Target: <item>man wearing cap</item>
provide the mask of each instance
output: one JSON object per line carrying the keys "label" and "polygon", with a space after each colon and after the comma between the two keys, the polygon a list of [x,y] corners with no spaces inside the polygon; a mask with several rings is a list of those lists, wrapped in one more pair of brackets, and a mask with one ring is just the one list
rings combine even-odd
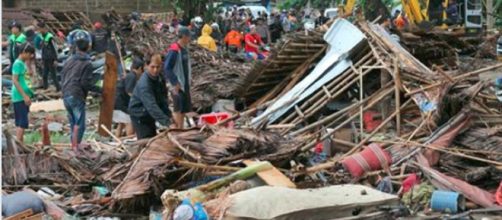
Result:
{"label": "man wearing cap", "polygon": [[94,30],[92,34],[92,42],[94,42],[92,46],[93,51],[97,53],[98,54],[104,53],[108,47],[108,40],[110,36],[109,32],[103,28],[101,23],[97,21],[94,25]]}
{"label": "man wearing cap", "polygon": [[8,39],[8,41],[3,43],[3,46],[8,46],[9,56],[11,67],[10,67],[12,70],[12,66],[17,58],[19,54],[18,47],[26,42],[26,37],[22,32],[22,28],[21,24],[16,21],[12,21],[9,25],[9,29],[11,30],[11,34]]}
{"label": "man wearing cap", "polygon": [[265,18],[259,18],[257,19],[256,30],[257,32],[260,36],[263,42],[266,44],[271,42],[271,33],[270,35],[269,27],[264,19]]}
{"label": "man wearing cap", "polygon": [[183,128],[184,117],[186,113],[191,112],[192,105],[191,102],[190,90],[191,70],[189,54],[187,48],[190,42],[191,38],[189,29],[185,27],[181,27],[178,31],[178,41],[170,45],[166,57],[164,64],[164,74],[170,85],[173,104],[173,117],[177,128]]}
{"label": "man wearing cap", "polygon": [[62,87],[63,99],[65,107],[68,112],[68,116],[70,124],[70,130],[72,147],[75,151],[81,142],[85,131],[85,111],[86,99],[89,91],[101,93],[101,88],[96,86],[97,78],[93,76],[93,70],[91,60],[87,52],[90,48],[88,33],[84,31],[75,31],[73,35],[73,41],[76,51],[68,60],[65,64],[61,72],[62,80]]}
{"label": "man wearing cap", "polygon": [[58,92],[60,89],[60,85],[56,75],[56,71],[57,51],[53,39],[54,37],[52,33],[48,32],[45,23],[39,22],[37,25],[39,31],[39,35],[41,40],[40,45],[42,52],[43,70],[42,74],[43,82],[43,88],[46,89],[48,88],[48,80],[49,74]]}

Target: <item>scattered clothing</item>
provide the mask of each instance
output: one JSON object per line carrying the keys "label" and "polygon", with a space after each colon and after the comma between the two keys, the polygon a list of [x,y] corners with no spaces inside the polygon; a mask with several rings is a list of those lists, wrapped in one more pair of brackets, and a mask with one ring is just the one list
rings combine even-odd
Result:
{"label": "scattered clothing", "polygon": [[410,206],[414,206],[419,205],[423,207],[427,206],[430,202],[430,200],[435,189],[431,184],[427,183],[423,183],[415,187],[414,187],[408,192],[403,195],[402,200],[405,205]]}
{"label": "scattered clothing", "polygon": [[392,179],[388,176],[381,179],[376,188],[378,190],[382,192],[388,193],[392,194],[394,190],[393,191],[393,186],[391,180]]}
{"label": "scattered clothing", "polygon": [[420,179],[418,178],[417,174],[414,173],[410,175],[402,182],[403,193],[407,193],[413,186],[420,183]]}
{"label": "scattered clothing", "polygon": [[131,120],[129,114],[121,110],[114,110],[113,112],[112,121],[115,123],[123,123],[127,124],[131,123]]}
{"label": "scattered clothing", "polygon": [[202,30],[202,35],[198,38],[197,43],[201,46],[211,51],[215,52],[217,51],[217,47],[214,39],[211,37],[212,29],[209,25],[205,24]]}
{"label": "scattered clothing", "polygon": [[23,191],[19,191],[21,192],[16,192],[9,195],[2,195],[2,215],[4,218],[9,217],[24,211],[28,209],[32,210],[33,214],[37,214],[45,211],[45,206],[43,200],[37,196],[31,193]]}

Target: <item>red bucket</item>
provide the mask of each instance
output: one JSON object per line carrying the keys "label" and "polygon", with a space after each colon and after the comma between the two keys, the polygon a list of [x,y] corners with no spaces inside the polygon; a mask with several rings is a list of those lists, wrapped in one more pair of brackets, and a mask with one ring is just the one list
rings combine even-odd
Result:
{"label": "red bucket", "polygon": [[373,144],[368,145],[362,152],[352,155],[348,157],[342,161],[343,166],[350,172],[353,177],[361,177],[365,172],[378,170],[382,169],[382,164],[390,165],[392,163],[392,159],[389,153],[385,151],[381,148],[379,144]]}
{"label": "red bucket", "polygon": [[[213,125],[230,117],[232,116],[229,113],[225,112],[219,112],[217,113],[210,113],[201,115],[199,119],[199,125],[208,124],[209,124]],[[233,127],[233,122],[226,123],[229,128]]]}

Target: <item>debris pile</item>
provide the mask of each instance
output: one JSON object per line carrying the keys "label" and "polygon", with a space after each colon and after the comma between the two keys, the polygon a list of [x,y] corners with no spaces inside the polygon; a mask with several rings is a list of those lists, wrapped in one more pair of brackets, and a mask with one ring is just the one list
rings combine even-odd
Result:
{"label": "debris pile", "polygon": [[[272,55],[264,62],[248,64],[192,45],[190,52],[193,60],[193,94],[197,109],[209,108],[219,98],[241,98],[248,106],[241,112],[230,112],[229,118],[185,130],[167,129],[150,139],[134,140],[129,137],[92,141],[75,153],[67,146],[29,146],[16,142],[5,129],[6,140],[2,166],[4,188],[14,188],[25,185],[42,190],[46,186],[56,191],[50,200],[66,212],[82,216],[120,216],[126,218],[138,218],[150,211],[169,219],[183,210],[216,218],[282,219],[371,218],[391,219],[407,216],[417,216],[430,218],[461,217],[481,212],[496,215],[502,214],[501,202],[495,197],[502,194],[500,187],[502,159],[502,108],[494,93],[490,81],[502,68],[501,63],[468,70],[457,63],[457,53],[451,46],[425,34],[422,38],[431,40],[427,47],[441,47],[447,60],[438,61],[439,56],[431,56],[424,45],[409,42],[402,45],[380,25],[363,21],[350,22],[344,19],[336,19],[328,29],[288,35],[272,51]],[[111,16],[125,42],[144,42],[140,44],[125,43],[133,50],[148,52],[143,48],[154,48],[163,52],[174,39],[155,33],[147,24],[126,22]],[[429,63],[422,60],[436,60]]]}
{"label": "debris pile", "polygon": [[[225,54],[212,52],[194,43],[189,46],[192,68],[192,86],[191,90],[193,106],[197,109],[204,109],[212,106],[218,99],[227,98],[236,98],[237,91],[240,87],[241,78],[246,77],[252,65],[243,59]],[[146,54],[158,53],[165,54],[171,43],[175,42],[177,38],[173,33],[167,32],[160,33],[155,31],[152,24],[147,21],[143,21],[135,22],[124,18],[111,11],[103,16],[110,26],[114,27],[125,42],[125,46],[129,50],[143,55]]]}

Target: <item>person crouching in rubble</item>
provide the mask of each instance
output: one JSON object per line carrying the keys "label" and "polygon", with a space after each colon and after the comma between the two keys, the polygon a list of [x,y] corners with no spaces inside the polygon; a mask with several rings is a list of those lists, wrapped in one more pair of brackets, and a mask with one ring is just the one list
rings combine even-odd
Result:
{"label": "person crouching in rubble", "polygon": [[135,87],[128,108],[130,115],[132,124],[136,132],[137,140],[141,139],[154,137],[157,134],[156,129],[156,122],[167,127],[171,124],[171,113],[168,106],[167,88],[166,83],[162,75],[160,75],[162,64],[162,59],[160,54],[155,54],[145,58],[145,66],[146,70],[140,78]]}
{"label": "person crouching in rubble", "polygon": [[249,33],[245,35],[245,49],[246,55],[248,58],[252,58],[254,60],[262,60],[266,58],[264,54],[259,52],[260,48],[260,47],[264,47],[265,45],[261,39],[260,35],[256,33],[256,28],[255,24],[250,26],[250,31]]}
{"label": "person crouching in rubble", "polygon": [[202,29],[202,35],[198,38],[197,43],[201,46],[211,51],[216,52],[217,52],[217,48],[215,40],[211,37],[211,34],[213,30],[212,27],[206,24],[205,24]]}
{"label": "person crouching in rubble", "polygon": [[27,81],[25,77],[28,73],[28,69],[26,63],[27,62],[34,58],[35,52],[35,48],[31,45],[27,43],[18,46],[19,56],[14,62],[12,66],[13,83],[12,90],[12,95],[11,97],[14,108],[15,121],[16,129],[16,137],[21,143],[23,142],[24,130],[28,128],[29,122],[28,117],[29,111],[29,107],[31,104],[31,98],[33,95],[33,93],[29,87]]}
{"label": "person crouching in rubble", "polygon": [[165,78],[168,79],[171,87],[171,93],[173,102],[174,110],[173,118],[177,128],[183,128],[184,117],[186,113],[191,112],[192,107],[190,91],[191,67],[189,54],[187,49],[186,49],[190,42],[190,32],[186,27],[181,27],[178,32],[178,41],[170,45],[164,64],[164,70]]}
{"label": "person crouching in rubble", "polygon": [[137,82],[141,76],[144,71],[144,63],[142,59],[136,58],[133,62],[131,66],[131,71],[127,73],[125,77],[119,80],[117,84],[116,91],[115,103],[113,115],[113,121],[119,124],[116,131],[116,136],[118,137],[122,136],[124,128],[125,128],[127,136],[134,135],[134,129],[131,123],[130,117],[128,114],[128,108],[131,97]]}
{"label": "person crouching in rubble", "polygon": [[68,60],[61,71],[63,100],[65,107],[68,113],[68,117],[70,124],[70,131],[72,143],[72,147],[75,151],[81,142],[85,131],[86,113],[86,100],[89,90],[100,94],[102,91],[96,84],[98,78],[94,77],[92,68],[91,59],[88,53],[87,53],[90,48],[89,38],[87,33],[83,31],[76,31],[73,36],[76,52]]}

